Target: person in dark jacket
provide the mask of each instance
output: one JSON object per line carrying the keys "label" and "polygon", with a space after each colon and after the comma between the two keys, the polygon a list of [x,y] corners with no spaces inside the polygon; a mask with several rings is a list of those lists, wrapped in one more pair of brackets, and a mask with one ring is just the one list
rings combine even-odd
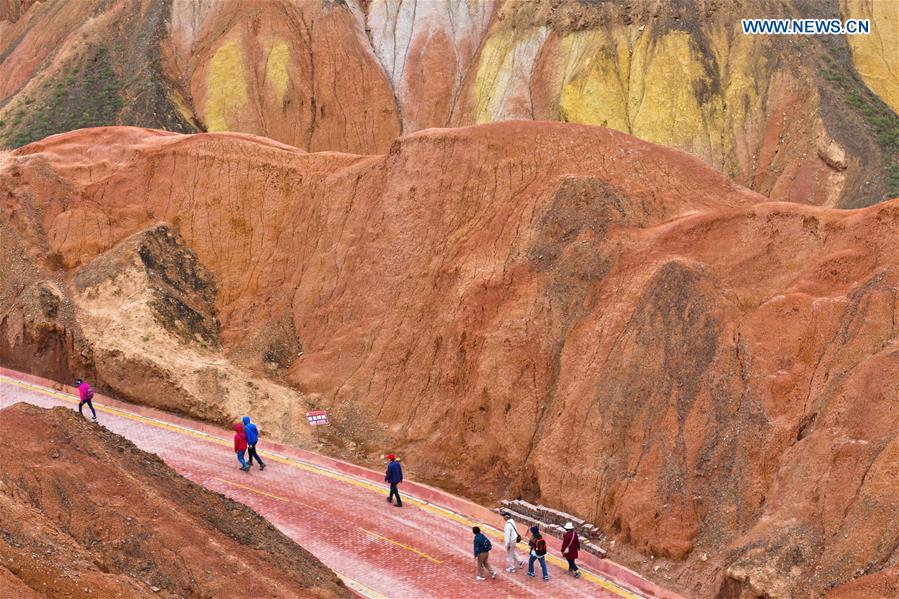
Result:
{"label": "person in dark jacket", "polygon": [[562,555],[568,562],[569,568],[569,572],[573,574],[576,578],[580,577],[579,569],[575,562],[578,557],[579,551],[579,539],[572,522],[567,522],[564,527],[566,531],[562,540]]}
{"label": "person in dark jacket", "polygon": [[547,549],[546,543],[539,531],[539,527],[536,525],[530,528],[531,536],[529,540],[530,552],[528,576],[534,577],[534,562],[539,561],[541,565],[544,582],[549,580],[545,557]]}
{"label": "person in dark jacket", "polygon": [[95,421],[97,420],[96,412],[92,405],[93,391],[87,382],[80,379],[76,379],[76,385],[78,388],[80,401],[78,407],[79,414],[83,416],[83,405],[87,404],[92,413],[92,420]]}
{"label": "person in dark jacket", "polygon": [[477,564],[477,568],[476,581],[486,580],[486,574],[489,573],[495,580],[496,574],[488,562],[491,545],[487,537],[483,534],[478,526],[474,526],[472,530],[474,534],[474,554]]}
{"label": "person in dark jacket", "polygon": [[241,465],[241,470],[248,472],[250,468],[244,457],[245,452],[248,446],[247,437],[244,431],[242,423],[237,423],[234,428],[236,432],[234,436],[234,450],[238,460]]}
{"label": "person in dark jacket", "polygon": [[391,454],[387,456],[389,461],[385,476],[385,482],[388,482],[390,486],[390,492],[387,501],[392,503],[393,496],[397,497],[395,507],[402,507],[402,501],[397,486],[403,479],[402,469],[399,463],[396,459],[395,455]]}
{"label": "person in dark jacket", "polygon": [[256,445],[259,438],[259,434],[257,426],[251,420],[249,416],[244,416],[242,420],[243,420],[244,431],[247,437],[248,451],[248,460],[249,466],[252,466],[254,458],[258,462],[260,471],[265,469],[265,465],[259,456],[256,450]]}

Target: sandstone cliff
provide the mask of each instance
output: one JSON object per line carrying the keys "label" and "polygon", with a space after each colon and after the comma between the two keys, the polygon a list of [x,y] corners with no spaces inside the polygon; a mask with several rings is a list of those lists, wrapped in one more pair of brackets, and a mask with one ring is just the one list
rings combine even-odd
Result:
{"label": "sandstone cliff", "polygon": [[0,581],[4,597],[227,597],[243,595],[290,598],[324,598],[353,596],[332,571],[247,507],[205,489],[177,474],[156,456],[139,450],[129,441],[81,418],[75,411],[59,408],[48,410],[17,403],[0,411],[0,447],[6,455],[16,454],[16,460],[5,460],[0,473],[0,521],[4,536],[0,546]]}
{"label": "sandstone cliff", "polygon": [[[315,407],[315,396],[308,397],[284,385],[283,377],[278,377],[279,361],[293,360],[298,353],[296,337],[270,326],[257,332],[268,341],[259,354],[260,372],[255,374],[224,359],[220,352],[215,279],[197,260],[196,256],[169,227],[160,224],[134,234],[75,271],[73,277],[60,277],[58,253],[34,262],[26,243],[46,243],[38,230],[30,240],[6,226],[0,228],[0,247],[3,259],[0,268],[5,283],[0,288],[0,361],[9,367],[40,371],[61,381],[71,382],[74,376],[85,376],[123,398],[226,425],[248,412],[259,410],[262,424],[282,439],[303,444],[311,437],[305,425],[305,412]],[[71,226],[81,228],[90,238],[89,216],[76,210]],[[89,246],[98,250],[103,242],[86,240]]]}
{"label": "sandstone cliff", "polygon": [[[555,120],[604,126],[693,153],[743,184],[775,200],[856,208],[899,195],[899,155],[897,9],[895,3],[864,0],[723,3],[706,0],[689,2],[471,1],[394,0],[289,2],[119,0],[115,2],[49,0],[0,5],[0,138],[6,146],[18,146],[51,134],[87,126],[126,124],[180,131],[237,131],[263,135],[302,149],[384,153],[397,135],[423,129],[515,119]],[[870,36],[746,36],[739,31],[741,17],[870,18],[874,29]]]}
{"label": "sandstone cliff", "polygon": [[[333,413],[335,440],[373,453],[397,446],[417,477],[484,498],[518,495],[594,519],[613,539],[659,559],[689,596],[815,596],[865,574],[888,573],[898,560],[899,351],[897,347],[899,211],[897,200],[854,212],[774,202],[729,181],[694,157],[606,129],[568,124],[517,122],[419,133],[396,140],[385,155],[311,154],[275,142],[238,134],[179,135],[131,128],[96,129],[56,136],[0,157],[1,233],[12,260],[2,263],[1,322],[28,324],[3,329],[9,354],[33,347],[33,323],[48,322],[85,347],[103,384],[139,390],[145,371],[108,367],[113,360],[164,362],[165,346],[142,351],[139,342],[113,339],[135,323],[168,322],[167,347],[201,351],[232,376],[268,376],[297,386],[296,406],[273,396],[255,408],[277,423],[282,409],[299,413],[310,396]],[[175,254],[187,267],[178,291],[140,257],[140,243]],[[53,281],[61,299],[60,317],[48,317],[34,281]],[[135,317],[117,307],[113,282],[125,298],[138,291],[142,307]],[[193,276],[214,280],[215,298],[187,293]],[[182,386],[201,402],[205,390],[184,373]],[[177,298],[191,310],[173,312],[159,296]],[[105,279],[90,273],[133,272]],[[225,402],[240,407],[240,393]],[[132,400],[151,401],[136,390]]]}

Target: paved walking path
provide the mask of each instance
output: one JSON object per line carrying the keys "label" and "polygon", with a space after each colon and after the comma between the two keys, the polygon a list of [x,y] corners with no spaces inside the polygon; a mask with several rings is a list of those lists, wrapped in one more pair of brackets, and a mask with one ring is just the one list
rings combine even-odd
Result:
{"label": "paved walking path", "polygon": [[[383,473],[310,452],[261,440],[260,452],[268,467],[261,473],[256,467],[248,474],[240,471],[232,449],[233,433],[214,426],[96,395],[93,403],[98,412],[99,424],[131,440],[140,448],[157,454],[178,472],[197,483],[250,506],[338,573],[360,596],[374,598],[468,597],[497,598],[538,596],[600,598],[677,597],[610,561],[589,557],[584,560],[581,580],[566,575],[556,540],[549,538],[550,582],[539,578],[539,564],[535,564],[537,577],[504,573],[505,555],[501,540],[501,519],[487,509],[434,488],[408,481],[400,485],[405,507],[396,508],[387,503]],[[77,405],[77,391],[46,380],[0,368],[0,408],[22,401],[44,407]],[[497,571],[497,580],[476,581],[470,526],[479,525],[494,543],[490,562]]]}

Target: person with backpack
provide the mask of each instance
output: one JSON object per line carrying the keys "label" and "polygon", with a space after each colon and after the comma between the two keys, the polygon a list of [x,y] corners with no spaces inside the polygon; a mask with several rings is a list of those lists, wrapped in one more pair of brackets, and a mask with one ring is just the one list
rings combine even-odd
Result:
{"label": "person with backpack", "polygon": [[402,501],[397,486],[403,479],[402,469],[399,463],[396,459],[395,455],[391,454],[387,456],[389,461],[385,476],[385,482],[388,482],[390,486],[390,492],[387,501],[392,503],[393,496],[397,497],[395,507],[402,507]]}
{"label": "person with backpack", "polygon": [[92,399],[94,394],[89,384],[81,379],[76,379],[76,385],[78,388],[80,401],[78,407],[79,414],[83,416],[83,405],[87,404],[92,413],[92,421],[97,421],[96,412],[92,404]]}
{"label": "person with backpack", "polygon": [[234,449],[237,459],[241,465],[241,470],[248,472],[250,468],[244,457],[245,452],[248,446],[247,439],[242,423],[237,423],[234,427],[236,432],[234,436]]}
{"label": "person with backpack", "polygon": [[517,543],[521,542],[521,537],[517,530],[516,524],[514,521],[510,512],[501,512],[506,521],[504,529],[504,545],[506,550],[507,564],[506,571],[513,573],[516,571],[516,566],[520,569],[525,564],[519,558],[516,552]]}
{"label": "person with backpack", "polygon": [[260,471],[265,469],[265,464],[263,463],[256,450],[256,445],[259,438],[259,432],[257,426],[251,420],[249,416],[243,416],[243,428],[247,438],[248,450],[248,463],[251,468],[254,459],[258,462]]}
{"label": "person with backpack", "polygon": [[477,569],[476,580],[481,581],[486,580],[486,574],[489,573],[492,578],[496,579],[496,573],[489,564],[488,560],[492,545],[490,540],[483,534],[478,526],[474,526],[472,530],[474,534],[474,554],[477,565]]}
{"label": "person with backpack", "polygon": [[566,531],[562,540],[562,555],[568,562],[569,572],[579,579],[580,575],[579,569],[575,562],[578,556],[579,548],[579,539],[572,522],[567,522],[564,527]]}
{"label": "person with backpack", "polygon": [[535,525],[530,528],[531,536],[529,542],[530,552],[528,576],[534,577],[534,562],[539,560],[542,570],[543,578],[544,582],[549,580],[545,557],[547,550],[545,539],[542,536],[537,525]]}

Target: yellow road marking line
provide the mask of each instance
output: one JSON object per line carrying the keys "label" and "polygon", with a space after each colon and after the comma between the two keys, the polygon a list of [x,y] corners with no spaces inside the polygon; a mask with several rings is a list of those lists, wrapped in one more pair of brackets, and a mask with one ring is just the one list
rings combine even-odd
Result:
{"label": "yellow road marking line", "polygon": [[440,564],[444,562],[432,557],[414,548],[381,535],[372,531],[360,527],[360,530],[362,530],[368,534],[379,538],[400,547],[417,554],[429,560],[434,563]]}
{"label": "yellow road marking line", "polygon": [[[169,424],[154,418],[142,416],[100,404],[94,403],[96,409],[144,424],[204,440],[224,446],[231,446],[230,442],[219,437],[180,426]],[[277,462],[287,464],[315,474],[321,475],[381,494],[386,490],[378,485],[329,470],[313,464],[309,464],[263,450],[258,452]],[[478,523],[463,516],[409,496],[405,496],[404,501],[446,519],[452,520],[470,527]],[[581,568],[582,579],[592,582],[626,599],[641,599],[641,596],[634,593],[603,577]],[[33,384],[19,382],[4,375],[0,375],[1,382],[61,399],[73,403],[80,403],[73,396]],[[484,532],[493,538],[501,539],[504,535],[498,530],[480,523]],[[547,554],[547,561],[560,567],[567,567],[567,562],[557,557]],[[523,542],[520,547],[528,547]]]}
{"label": "yellow road marking line", "polygon": [[336,575],[341,578],[348,587],[354,591],[361,594],[369,599],[388,599],[386,595],[384,595],[373,589],[353,579],[348,577],[332,568]]}
{"label": "yellow road marking line", "polygon": [[283,502],[291,502],[288,499],[263,491],[244,485],[230,481],[217,477],[213,477],[214,479],[233,486],[243,489],[266,496],[270,497]]}
{"label": "yellow road marking line", "polygon": [[[581,579],[587,580],[604,588],[618,595],[627,599],[642,599],[640,595],[634,593],[610,581],[605,578],[588,571],[580,567]],[[553,555],[546,554],[547,562],[553,563],[561,568],[567,568],[567,562]]]}

